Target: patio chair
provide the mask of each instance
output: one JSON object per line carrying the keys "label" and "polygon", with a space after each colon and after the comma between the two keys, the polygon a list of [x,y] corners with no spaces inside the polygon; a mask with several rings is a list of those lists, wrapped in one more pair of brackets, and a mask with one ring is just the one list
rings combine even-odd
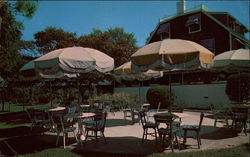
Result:
{"label": "patio chair", "polygon": [[[142,144],[144,140],[147,139],[147,135],[150,135],[155,137],[156,143],[157,145],[157,124],[155,123],[148,122],[146,119],[146,111],[142,110],[143,111],[139,111],[139,115],[141,123],[143,128],[143,131]],[[148,129],[152,129],[155,131],[153,132],[148,132]]]}
{"label": "patio chair", "polygon": [[200,149],[201,141],[200,135],[200,131],[202,123],[204,117],[204,113],[201,113],[200,116],[200,121],[198,126],[190,125],[186,125],[182,126],[182,128],[184,131],[184,135],[183,144],[187,143],[186,142],[187,134],[188,131],[194,131],[196,133],[196,137],[198,145],[199,150]]}
{"label": "patio chair", "polygon": [[57,133],[56,147],[58,145],[60,134],[61,132],[63,135],[63,145],[64,149],[66,147],[66,143],[68,138],[68,133],[72,132],[73,133],[76,140],[77,141],[78,141],[75,133],[76,127],[74,127],[75,122],[73,121],[72,120],[71,114],[70,116],[69,114],[65,116],[63,114],[59,113],[57,114],[53,114],[52,119],[53,124],[55,127],[55,129]]}
{"label": "patio chair", "polygon": [[233,112],[232,121],[232,128],[235,129],[242,129],[243,127],[243,130],[246,136],[247,136],[247,127],[248,113],[248,109],[244,108],[232,108],[232,114]]}
{"label": "patio chair", "polygon": [[[164,142],[166,138],[166,136],[170,136],[169,137],[170,146],[173,153],[174,146],[173,142],[175,142],[178,144],[178,148],[180,149],[180,145],[177,137],[177,133],[178,131],[177,126],[174,126],[173,123],[174,117],[172,116],[158,116],[154,115],[155,123],[157,124],[157,128],[159,136],[160,141],[164,147]],[[160,124],[164,124],[166,126],[159,128]],[[174,140],[175,137],[175,141]]]}
{"label": "patio chair", "polygon": [[214,127],[216,127],[216,125],[219,120],[221,121],[222,117],[224,119],[227,127],[229,126],[228,120],[231,112],[230,111],[225,109],[222,109],[218,110],[220,109],[215,109],[214,105],[212,104],[211,103],[210,108],[211,110],[215,120],[214,123]]}
{"label": "patio chair", "polygon": [[[132,106],[123,110],[124,115],[124,119],[128,118],[126,117],[130,117],[132,118],[132,122],[135,123],[135,119],[137,115],[138,119],[139,119],[139,112],[140,111],[142,110],[142,106],[139,104],[132,104],[134,105],[130,105]],[[140,120],[139,120],[139,124],[140,124]]]}
{"label": "patio chair", "polygon": [[[95,140],[97,143],[98,139],[98,132],[101,134],[99,135],[103,137],[106,144],[107,144],[106,137],[105,139],[104,133],[106,122],[107,113],[99,113],[101,114],[96,114],[94,117],[94,123],[85,123],[85,129],[86,133],[85,138],[85,145],[86,143],[88,138],[91,137],[95,137]],[[88,134],[91,130],[94,134],[94,136]]]}
{"label": "patio chair", "polygon": [[27,109],[26,111],[30,120],[32,124],[31,125],[31,131],[32,131],[34,127],[45,128],[49,128],[50,124],[49,116],[48,115],[45,111],[41,110],[33,109]]}

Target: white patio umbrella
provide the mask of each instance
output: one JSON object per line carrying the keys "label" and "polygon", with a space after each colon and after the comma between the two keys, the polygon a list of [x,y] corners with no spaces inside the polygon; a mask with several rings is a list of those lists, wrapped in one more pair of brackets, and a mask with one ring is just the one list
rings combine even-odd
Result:
{"label": "white patio umbrella", "polygon": [[136,71],[132,69],[131,65],[131,61],[127,62],[118,67],[114,70],[114,77],[120,80],[125,80],[130,81],[137,80],[141,81],[148,80],[152,78],[159,78],[163,76],[163,72],[161,71],[148,70],[145,72]]}
{"label": "white patio umbrella", "polygon": [[214,63],[212,67],[214,69],[216,69],[220,71],[233,72],[238,71],[245,70],[249,71],[250,69],[250,49],[239,49],[235,50],[227,51],[225,52],[215,56],[214,59]]}
{"label": "white patio umbrella", "polygon": [[[95,49],[90,48],[78,47],[67,47],[69,48],[64,48],[55,50],[48,53],[32,61],[27,65],[20,69],[21,71],[28,70],[32,69],[32,65],[34,66],[37,78],[47,79],[68,78],[76,78],[82,73],[87,73],[95,70],[102,73],[105,73],[113,70],[114,66],[114,62],[113,58],[110,57],[102,52]],[[78,87],[79,89],[79,84]]]}
{"label": "white patio umbrella", "polygon": [[[129,81],[138,80],[140,84],[140,80],[143,84],[143,81],[152,79],[153,78],[159,78],[163,76],[163,72],[161,71],[148,70],[145,72],[141,72],[133,70],[131,66],[131,61],[127,62],[118,67],[114,70],[114,75],[113,75],[116,79],[120,80],[124,80]],[[141,88],[139,84],[139,90],[140,104],[142,104],[141,99]]]}
{"label": "white patio umbrella", "polygon": [[[250,72],[250,49],[236,49],[238,50],[233,50],[227,51],[218,55],[214,57],[214,63],[212,67],[212,70],[214,70],[218,72],[223,71],[230,73],[237,73],[240,75],[242,71],[246,71]],[[241,95],[240,84],[239,82],[239,95]],[[239,102],[241,102],[241,98],[239,96]],[[240,83],[240,78],[239,81]]]}
{"label": "white patio umbrella", "polygon": [[27,63],[19,70],[20,74],[19,76],[21,80],[28,81],[32,81],[37,80],[39,79],[38,75],[36,75],[35,67],[34,62],[34,60],[32,60]]}
{"label": "white patio umbrella", "polygon": [[108,72],[114,69],[114,62],[113,58],[110,57],[102,52],[99,51],[95,49],[90,48],[76,47],[70,47],[68,48],[64,48],[52,51],[34,60],[36,70],[37,70],[39,76],[43,78],[53,78],[72,77],[76,77],[76,74],[81,73],[87,73],[96,70],[102,73]]}
{"label": "white patio umbrella", "polygon": [[[165,70],[170,72],[171,69],[184,69],[205,68],[209,68],[212,63],[214,54],[204,47],[194,42],[186,40],[178,39],[168,39],[148,44],[136,51],[131,57],[132,64],[132,68],[137,71],[146,71],[150,69],[155,70]],[[170,92],[171,90],[171,81],[170,82]],[[171,80],[170,74],[169,75],[169,80]],[[170,112],[171,110],[171,104],[170,106]]]}

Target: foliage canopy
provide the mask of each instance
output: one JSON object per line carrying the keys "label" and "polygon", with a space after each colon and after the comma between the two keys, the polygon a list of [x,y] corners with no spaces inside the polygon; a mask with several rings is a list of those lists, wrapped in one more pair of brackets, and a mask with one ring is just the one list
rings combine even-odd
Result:
{"label": "foliage canopy", "polygon": [[240,102],[238,103],[244,102],[242,103],[249,102],[250,100],[250,74],[248,73],[243,73],[239,74],[234,74],[228,77],[226,87],[226,93],[231,101]]}

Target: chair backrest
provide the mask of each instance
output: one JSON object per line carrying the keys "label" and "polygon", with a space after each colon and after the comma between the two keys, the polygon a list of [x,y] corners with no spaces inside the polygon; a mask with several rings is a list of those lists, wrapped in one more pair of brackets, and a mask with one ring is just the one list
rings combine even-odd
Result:
{"label": "chair backrest", "polygon": [[213,111],[215,108],[213,104],[210,104],[209,106],[211,111]]}
{"label": "chair backrest", "polygon": [[106,112],[104,113],[96,113],[95,117],[94,115],[94,120],[96,124],[95,126],[101,128],[103,128],[104,130],[106,123],[107,113]]}
{"label": "chair backrest", "polygon": [[203,121],[204,115],[204,114],[205,113],[201,112],[199,125],[199,131],[200,129]]}
{"label": "chair backrest", "polygon": [[69,106],[68,109],[68,114],[72,114],[76,112],[77,106]]}
{"label": "chair backrest", "polygon": [[161,123],[170,124],[172,121],[173,123],[173,118],[174,116],[173,115],[167,116],[159,116],[155,115],[154,118],[155,122],[159,124]]}
{"label": "chair backrest", "polygon": [[27,109],[26,111],[28,115],[32,122],[33,121],[40,120],[44,120],[48,119],[48,116],[45,111],[36,109]]}
{"label": "chair backrest", "polygon": [[144,127],[147,121],[146,120],[146,112],[144,110],[140,110],[142,111],[139,111],[139,116],[142,126]]}
{"label": "chair backrest", "polygon": [[137,110],[141,110],[142,106],[139,104],[134,104],[130,106],[132,107],[130,108]]}
{"label": "chair backrest", "polygon": [[34,122],[34,118],[33,120],[34,114],[33,109],[29,109],[31,108],[27,109],[26,110],[27,114],[29,118],[31,121],[32,122]]}

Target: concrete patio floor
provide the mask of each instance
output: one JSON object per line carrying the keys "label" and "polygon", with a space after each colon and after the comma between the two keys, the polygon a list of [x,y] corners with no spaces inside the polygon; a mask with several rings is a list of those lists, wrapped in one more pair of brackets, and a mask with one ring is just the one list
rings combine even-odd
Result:
{"label": "concrete patio floor", "polygon": [[[148,140],[142,143],[141,142],[143,130],[141,125],[137,122],[132,124],[131,118],[124,119],[123,112],[115,112],[115,115],[109,113],[105,130],[105,134],[107,141],[106,145],[103,139],[99,139],[98,143],[93,142],[95,140],[89,141],[84,145],[81,145],[76,143],[69,145],[66,147],[77,153],[82,155],[93,156],[145,156],[153,153],[162,152],[171,152],[171,148],[163,148],[156,144],[155,137],[148,136]],[[210,113],[206,113],[202,124],[201,133],[201,140],[202,144],[199,150],[196,139],[192,138],[187,138],[187,148],[179,150],[178,148],[174,148],[174,152],[198,151],[202,150],[215,149],[228,148],[236,146],[247,143],[249,143],[249,132],[246,136],[243,132],[239,133],[236,131],[229,128],[223,127],[225,123],[218,122],[216,127],[214,127],[214,119],[210,118],[212,117]],[[182,118],[182,125],[199,125],[200,113],[201,112],[185,111],[183,112],[189,116]],[[149,117],[149,121],[154,121],[153,117]],[[193,136],[195,134],[188,134],[189,136]],[[182,143],[182,138],[178,141]]]}

